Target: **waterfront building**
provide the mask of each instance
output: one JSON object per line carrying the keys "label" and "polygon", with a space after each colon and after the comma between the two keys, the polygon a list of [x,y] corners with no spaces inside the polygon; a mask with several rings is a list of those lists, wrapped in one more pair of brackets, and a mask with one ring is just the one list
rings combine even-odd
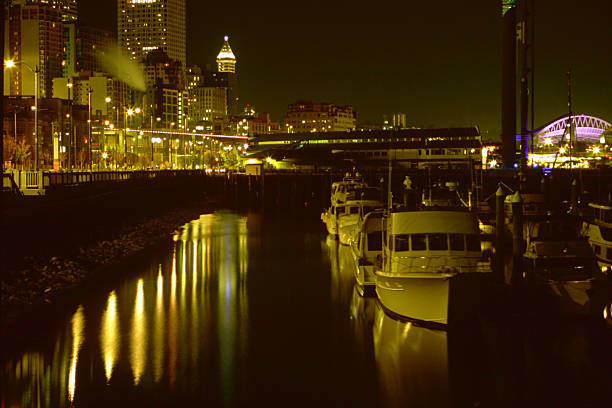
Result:
{"label": "waterfront building", "polygon": [[15,62],[15,66],[5,72],[4,79],[5,95],[35,95],[35,71],[38,67],[38,98],[44,98],[51,97],[52,89],[52,79],[62,75],[61,63],[62,59],[62,16],[60,8],[56,5],[45,2],[31,2],[23,0],[8,1],[6,8],[5,27],[5,59],[10,59]]}
{"label": "waterfront building", "polygon": [[356,114],[351,106],[338,106],[328,103],[320,103],[316,104],[311,101],[302,100],[288,106],[288,112],[283,121],[284,128],[288,133],[311,132],[323,132],[346,131],[355,130],[357,121]]}
{"label": "waterfront building", "polygon": [[156,50],[164,51],[171,59],[179,61],[184,68],[186,64],[186,22],[185,18],[186,0],[117,0],[118,22],[117,26],[119,44],[123,51],[132,59],[141,60],[150,52]]}
{"label": "waterfront building", "polygon": [[116,40],[111,32],[101,29],[87,26],[77,23],[64,23],[62,31],[63,35],[63,47],[62,76],[69,77],[80,71],[100,72],[104,71],[101,61],[107,51],[115,44]]}
{"label": "waterfront building", "polygon": [[279,133],[281,131],[279,123],[271,121],[269,113],[265,112],[262,112],[253,117],[247,118],[248,134],[246,135],[251,136],[265,134]]}
{"label": "waterfront building", "polygon": [[406,123],[406,115],[403,113],[396,113],[392,115],[390,119],[385,115],[383,115],[383,119],[382,130],[394,130],[407,128]]}
{"label": "waterfront building", "polygon": [[190,119],[190,123],[199,124],[210,122],[215,118],[222,118],[227,116],[227,94],[226,89],[222,88],[200,86],[192,88],[189,92],[189,102],[188,115]]}
{"label": "waterfront building", "polygon": [[278,133],[281,131],[279,123],[271,121],[269,113],[266,112],[256,113],[255,109],[248,105],[245,109],[245,114],[242,116],[233,117],[233,123],[235,127],[235,134],[239,136],[250,136],[248,137]]}
{"label": "waterfront building", "polygon": [[[128,90],[126,84],[118,79],[105,73],[97,72],[94,73],[83,71],[68,78],[62,77],[54,78],[53,83],[53,98],[68,99],[68,89],[67,85],[69,81],[73,84],[70,98],[73,104],[91,107],[92,118],[99,120],[109,120],[117,127],[123,127],[123,113],[120,107],[125,106],[128,99]],[[91,99],[89,94],[91,90]]]}
{"label": "waterfront building", "polygon": [[377,166],[388,164],[389,160],[404,167],[423,168],[429,167],[442,168],[480,167],[482,163],[483,145],[478,127],[463,128],[417,129],[408,129],[388,131],[379,130],[365,131],[327,131],[292,133],[282,133],[267,135],[256,135],[248,139],[248,155],[254,158],[299,158],[303,161],[323,162],[327,160],[341,160],[349,159],[356,163]]}
{"label": "waterfront building", "polygon": [[182,129],[186,128],[188,94],[184,87],[183,66],[180,61],[172,59],[163,50],[153,50],[144,59],[144,67],[146,90],[143,101],[144,117],[148,118],[150,127],[154,123],[167,128],[174,127]]}

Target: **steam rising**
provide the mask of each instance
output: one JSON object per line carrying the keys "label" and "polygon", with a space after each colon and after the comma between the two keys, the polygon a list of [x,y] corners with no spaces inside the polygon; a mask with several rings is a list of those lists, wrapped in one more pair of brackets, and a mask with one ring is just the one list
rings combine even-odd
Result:
{"label": "steam rising", "polygon": [[107,48],[103,51],[95,55],[105,71],[116,77],[127,84],[129,86],[140,91],[146,91],[146,86],[144,74],[142,67],[139,63],[131,59],[122,53],[120,48],[116,46]]}

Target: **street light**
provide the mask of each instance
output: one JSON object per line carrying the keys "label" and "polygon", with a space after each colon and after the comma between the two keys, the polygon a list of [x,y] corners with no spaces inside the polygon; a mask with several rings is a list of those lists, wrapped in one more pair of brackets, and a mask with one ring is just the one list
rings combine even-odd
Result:
{"label": "street light", "polygon": [[22,61],[16,62],[12,60],[5,60],[5,67],[9,69],[14,67],[18,64],[20,64],[27,67],[30,71],[34,73],[35,81],[35,93],[34,97],[35,101],[35,104],[33,108],[35,117],[34,120],[34,126],[35,130],[34,134],[35,144],[34,154],[35,168],[36,172],[38,169],[38,102],[39,84],[38,86],[39,73],[40,71],[37,64],[33,69],[29,64]]}

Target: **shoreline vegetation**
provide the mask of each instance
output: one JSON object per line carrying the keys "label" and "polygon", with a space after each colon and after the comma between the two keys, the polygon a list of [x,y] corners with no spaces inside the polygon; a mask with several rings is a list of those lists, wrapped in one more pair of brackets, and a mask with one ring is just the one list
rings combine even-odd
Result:
{"label": "shoreline vegetation", "polygon": [[26,257],[14,268],[6,272],[0,284],[0,327],[6,328],[18,325],[18,319],[37,307],[53,303],[61,296],[78,287],[87,280],[93,278],[103,270],[109,267],[120,263],[130,257],[171,240],[172,234],[183,225],[205,213],[210,213],[218,207],[209,200],[196,200],[180,208],[166,208],[158,214],[151,215],[124,226],[115,231],[104,231],[92,240],[85,244],[72,243],[69,250],[56,243],[57,256],[34,254]]}

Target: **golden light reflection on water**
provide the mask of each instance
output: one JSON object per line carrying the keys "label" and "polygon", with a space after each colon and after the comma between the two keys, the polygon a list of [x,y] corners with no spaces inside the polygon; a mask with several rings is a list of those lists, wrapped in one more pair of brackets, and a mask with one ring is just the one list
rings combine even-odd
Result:
{"label": "golden light reflection on water", "polygon": [[408,322],[399,321],[387,315],[379,305],[376,312],[373,334],[374,351],[377,367],[381,396],[389,406],[402,406],[411,403],[417,406],[445,407],[450,406],[450,383],[448,359],[447,332],[420,327]]}
{"label": "golden light reflection on water", "polygon": [[167,329],[168,331],[168,373],[170,385],[174,385],[176,381],[176,369],[178,350],[178,320],[176,300],[177,279],[176,266],[177,261],[176,256],[176,246],[174,247],[172,258],[172,265],[171,286],[169,310],[168,325]]}
{"label": "golden light reflection on water", "polygon": [[[99,381],[104,385],[104,392],[110,392],[123,382],[129,387],[142,387],[149,382],[178,392],[187,384],[199,384],[202,378],[218,378],[223,395],[229,399],[235,391],[235,385],[247,353],[248,309],[247,283],[248,261],[248,234],[245,217],[224,214],[204,216],[185,227],[165,260],[155,259],[152,267],[143,267],[137,279],[128,278],[118,283],[114,290],[93,297],[76,310],[48,348],[49,353],[25,353],[5,364],[3,369],[11,375],[11,384],[19,383],[19,388],[11,392],[9,406],[66,406],[73,403],[78,405],[81,396]],[[87,327],[93,328],[90,333],[86,331],[85,308],[100,320],[91,321],[88,314]]]}
{"label": "golden light reflection on water", "polygon": [[[246,291],[246,263],[242,263],[243,257],[248,257],[246,218],[236,224],[232,235],[223,235],[218,242],[220,254],[217,265],[218,285],[218,328],[217,328],[220,359],[221,384],[225,403],[230,405],[230,400],[233,393],[233,383],[235,375],[237,361],[246,353],[248,313],[248,299]],[[227,239],[230,236],[238,239]]]}
{"label": "golden light reflection on water", "polygon": [[109,295],[107,302],[107,306],[102,318],[100,333],[100,340],[101,352],[103,357],[105,370],[106,381],[109,382],[112,375],[113,368],[115,364],[120,351],[120,340],[118,316],[117,308],[116,291],[113,290]]}
{"label": "golden light reflection on water", "polygon": [[197,257],[198,253],[198,242],[195,238],[192,242],[193,246],[192,275],[191,304],[190,308],[191,322],[190,339],[191,361],[194,368],[197,364],[199,352],[199,333],[197,329],[199,326],[199,307],[198,302],[199,298],[197,295],[198,269]]}
{"label": "golden light reflection on water", "polygon": [[83,306],[80,304],[72,318],[72,352],[69,375],[68,386],[68,394],[70,402],[74,401],[76,382],[76,372],[79,352],[84,339],[83,335],[85,324],[85,319],[83,311]]}
{"label": "golden light reflection on water", "polygon": [[154,335],[154,347],[153,360],[154,380],[157,384],[161,379],[163,371],[163,361],[165,353],[164,340],[164,318],[163,291],[163,278],[161,265],[159,265],[157,278],[156,297],[154,327],[155,328]]}
{"label": "golden light reflection on water", "polygon": [[138,385],[142,376],[146,362],[147,342],[147,336],[146,332],[147,326],[146,314],[144,312],[144,302],[143,279],[139,279],[137,283],[137,293],[135,301],[130,340],[130,361],[133,375],[134,385]]}

